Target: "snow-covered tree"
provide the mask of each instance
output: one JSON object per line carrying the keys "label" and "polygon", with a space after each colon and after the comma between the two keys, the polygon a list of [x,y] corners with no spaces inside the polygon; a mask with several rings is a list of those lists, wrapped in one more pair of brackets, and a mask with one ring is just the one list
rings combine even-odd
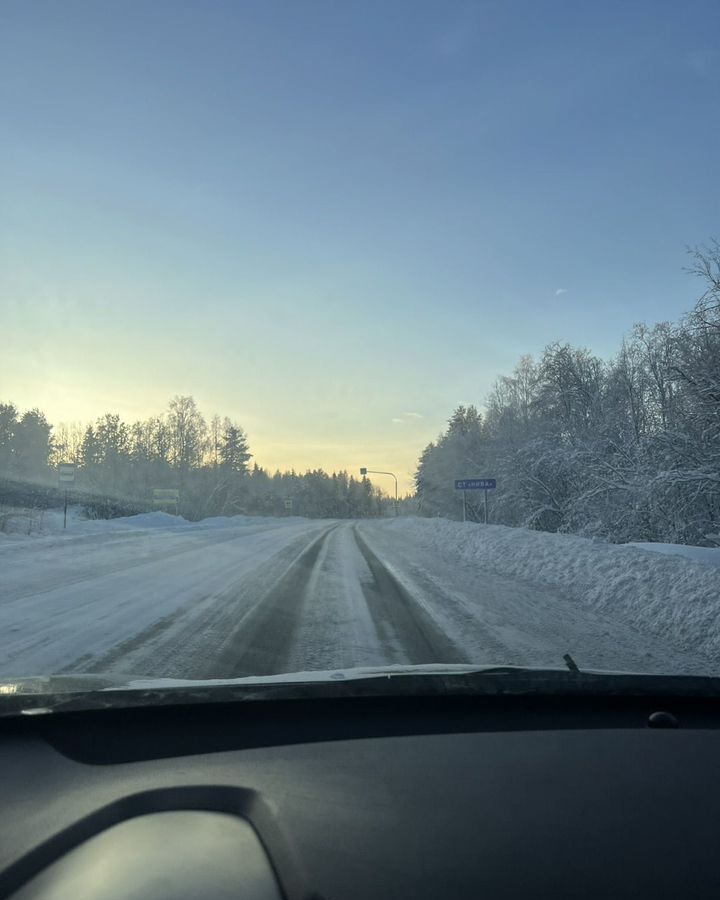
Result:
{"label": "snow-covered tree", "polygon": [[677,324],[637,325],[624,341],[617,355],[606,364],[585,349],[559,343],[548,346],[537,364],[524,356],[512,374],[498,379],[487,400],[484,420],[466,452],[463,408],[455,411],[446,431],[422,452],[415,477],[420,512],[459,517],[460,507],[452,487],[454,478],[481,474],[498,478],[498,491],[492,496],[491,519],[508,524],[597,535],[613,540],[662,540],[701,543],[720,532],[720,243],[692,252],[692,273],[702,279],[704,290],[694,309]]}

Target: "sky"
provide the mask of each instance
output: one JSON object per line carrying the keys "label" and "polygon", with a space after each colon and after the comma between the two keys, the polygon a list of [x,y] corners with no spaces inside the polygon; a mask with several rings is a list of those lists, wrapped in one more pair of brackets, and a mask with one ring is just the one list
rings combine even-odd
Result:
{"label": "sky", "polygon": [[391,469],[408,489],[418,456],[459,403],[482,403],[497,375],[509,373],[518,358],[558,340],[586,346],[608,358],[635,322],[679,318],[701,291],[685,271],[687,249],[718,236],[720,116],[720,5],[715,0],[479,1],[329,0],[46,2],[2,0],[0,8],[0,400],[43,409],[52,422],[86,421],[113,410],[130,420],[160,413],[175,394],[192,394],[208,417],[217,411],[243,424],[258,462],[270,468]]}

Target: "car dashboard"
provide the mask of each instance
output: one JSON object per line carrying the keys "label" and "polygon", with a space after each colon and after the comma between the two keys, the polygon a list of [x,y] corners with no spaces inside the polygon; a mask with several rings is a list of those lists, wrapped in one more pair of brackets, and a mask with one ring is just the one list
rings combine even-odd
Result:
{"label": "car dashboard", "polygon": [[67,898],[277,898],[489,898],[720,897],[717,823],[720,810],[720,736],[717,700],[670,697],[428,696],[269,699],[247,703],[185,703],[48,712],[41,707],[0,721],[0,896],[31,900]]}

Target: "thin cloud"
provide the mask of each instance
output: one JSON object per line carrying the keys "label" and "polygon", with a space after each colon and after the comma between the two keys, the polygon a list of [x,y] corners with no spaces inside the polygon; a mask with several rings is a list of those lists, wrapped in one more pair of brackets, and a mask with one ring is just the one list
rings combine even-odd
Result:
{"label": "thin cloud", "polygon": [[394,417],[391,421],[396,424],[405,424],[404,420],[402,418],[398,418]]}
{"label": "thin cloud", "polygon": [[557,296],[559,296],[568,292],[568,289],[564,288],[560,288],[556,289],[555,294]]}
{"label": "thin cloud", "polygon": [[422,414],[415,412],[407,412],[403,413],[403,415],[408,418],[420,419],[424,418]]}

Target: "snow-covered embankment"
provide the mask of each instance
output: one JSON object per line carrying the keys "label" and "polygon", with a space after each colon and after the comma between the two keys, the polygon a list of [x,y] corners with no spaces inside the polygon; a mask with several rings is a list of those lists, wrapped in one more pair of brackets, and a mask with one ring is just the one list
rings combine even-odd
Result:
{"label": "snow-covered embankment", "polygon": [[615,545],[571,535],[546,533],[502,526],[466,524],[440,519],[424,519],[407,517],[388,523],[387,527],[401,531],[426,550],[429,555],[440,553],[446,561],[555,588],[574,600],[605,615],[631,624],[638,629],[668,638],[679,648],[715,657],[720,649],[720,568],[679,556],[642,549],[629,545]]}

